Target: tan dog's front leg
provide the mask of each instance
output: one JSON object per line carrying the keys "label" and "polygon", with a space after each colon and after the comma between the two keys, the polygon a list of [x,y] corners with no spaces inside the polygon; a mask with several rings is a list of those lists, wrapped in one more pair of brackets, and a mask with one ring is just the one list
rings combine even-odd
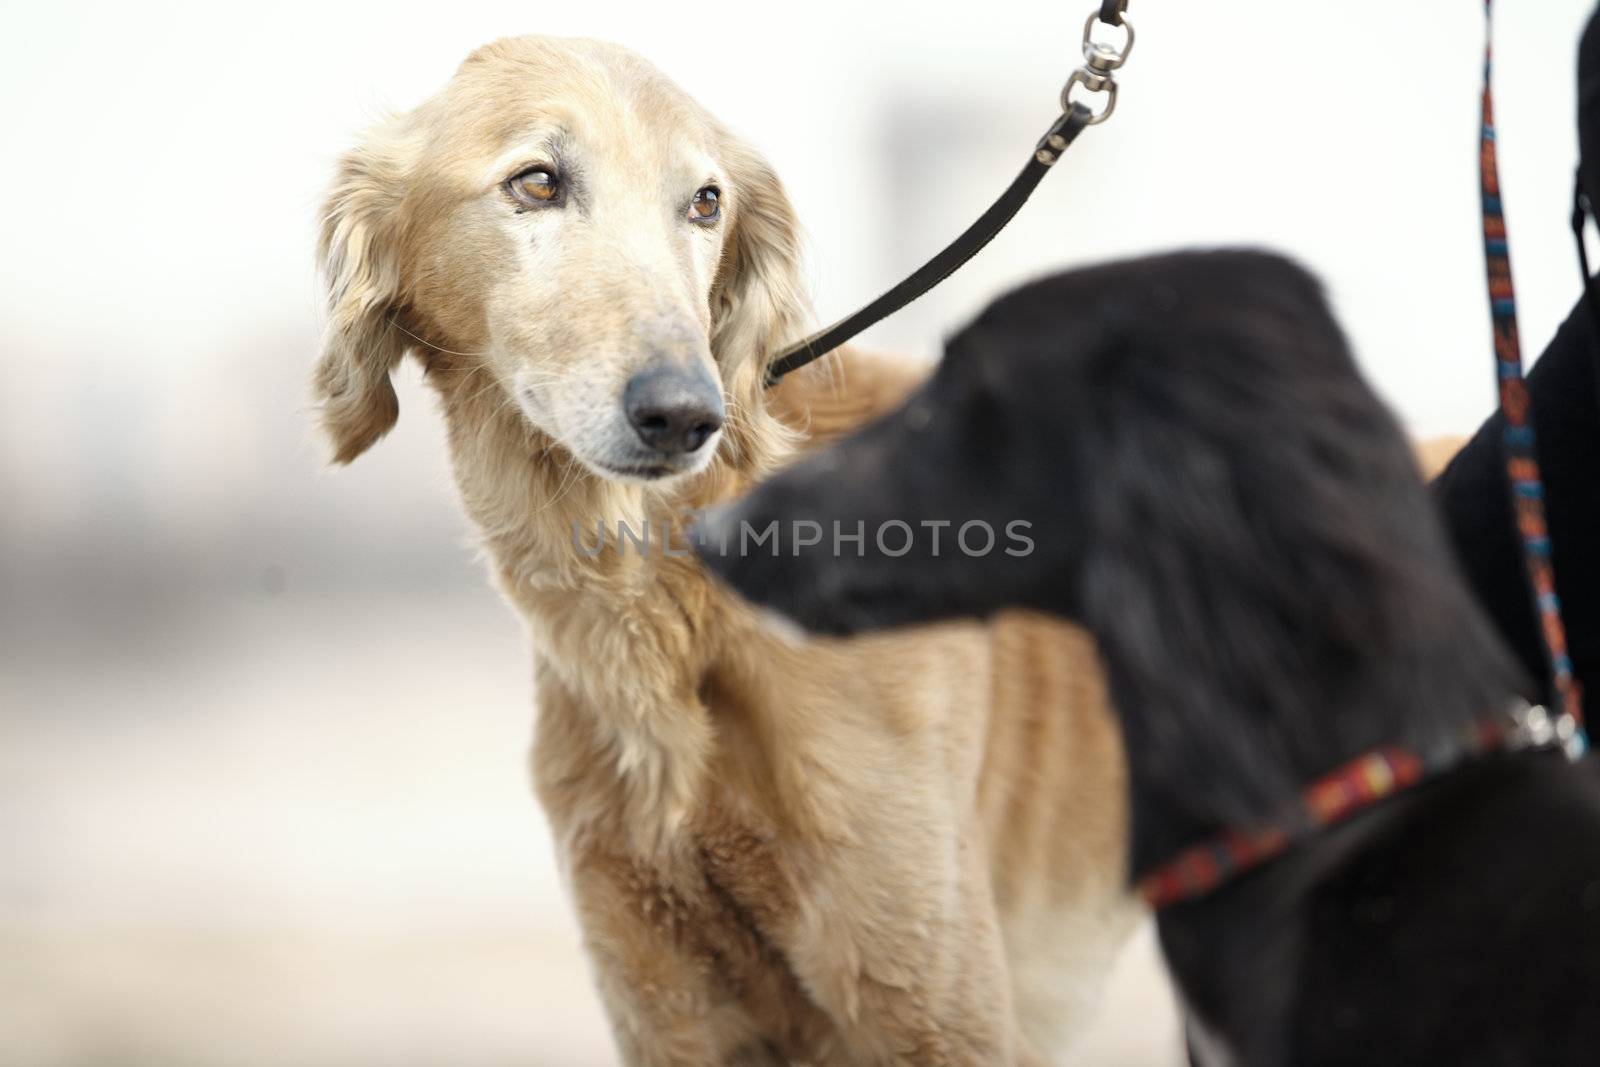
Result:
{"label": "tan dog's front leg", "polygon": [[688,1067],[768,1061],[748,1059],[749,1050],[760,1045],[747,1019],[719,984],[713,961],[695,951],[692,912],[650,868],[626,857],[595,852],[575,858],[572,868],[573,893],[591,962],[622,1060],[629,1067]]}
{"label": "tan dog's front leg", "polygon": [[[964,840],[937,862],[919,862],[897,879],[899,891],[879,895],[874,907],[836,908],[808,943],[816,947],[802,966],[839,1027],[841,1041],[826,1067],[1032,1067],[1043,1062],[1019,1035],[1000,930],[981,852]],[[836,867],[848,884],[858,885],[870,878],[846,860]],[[842,885],[822,895],[835,902],[849,897]],[[942,866],[946,881],[927,876]],[[884,854],[872,866],[884,870]]]}

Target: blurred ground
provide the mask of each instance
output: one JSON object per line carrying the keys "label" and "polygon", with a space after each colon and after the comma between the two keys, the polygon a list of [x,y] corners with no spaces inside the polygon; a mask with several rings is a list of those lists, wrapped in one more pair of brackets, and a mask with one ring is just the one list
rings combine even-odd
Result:
{"label": "blurred ground", "polygon": [[[104,621],[124,638],[87,656],[47,620],[0,634],[0,842],[0,1063],[34,1067],[271,1065],[275,1067],[590,1067],[614,1062],[523,764],[533,712],[520,627],[489,591],[309,594],[275,583],[251,596],[186,604],[180,612]],[[1110,1065],[1175,1063],[1172,1010],[1147,936],[1128,955],[1107,1011],[1080,1062]]]}

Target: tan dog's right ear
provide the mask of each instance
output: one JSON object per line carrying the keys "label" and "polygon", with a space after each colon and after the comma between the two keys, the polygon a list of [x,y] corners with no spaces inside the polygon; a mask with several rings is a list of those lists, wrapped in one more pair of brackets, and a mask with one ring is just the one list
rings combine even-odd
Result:
{"label": "tan dog's right ear", "polygon": [[336,463],[348,463],[388,432],[398,420],[398,399],[389,376],[408,348],[410,339],[393,320],[403,301],[398,249],[399,208],[405,192],[401,166],[373,142],[344,156],[322,213],[318,254],[326,287],[329,315],[323,352],[314,372],[313,389]]}
{"label": "tan dog's right ear", "polygon": [[794,209],[772,166],[752,147],[723,130],[721,155],[734,183],[731,228],[711,297],[711,348],[722,371],[732,414],[725,431],[731,454],[749,473],[759,473],[791,447],[792,433],[773,414],[766,401],[768,361],[788,343],[804,335],[808,309],[801,267],[800,232]]}

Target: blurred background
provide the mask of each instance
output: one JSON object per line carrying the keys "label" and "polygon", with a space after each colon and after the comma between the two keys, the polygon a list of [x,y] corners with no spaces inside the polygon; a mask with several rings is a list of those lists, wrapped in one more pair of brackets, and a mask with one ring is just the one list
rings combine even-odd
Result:
{"label": "blurred background", "polygon": [[[819,317],[831,320],[891,283],[965,225],[1010,178],[1051,116],[1093,0],[695,5],[599,1],[550,8],[474,1],[390,3],[0,4],[0,95],[6,159],[0,178],[0,851],[0,1065],[603,1065],[614,1061],[524,767],[533,712],[526,640],[486,583],[453,498],[437,419],[412,367],[401,373],[402,417],[395,434],[347,470],[326,470],[303,390],[321,322],[312,251],[316,205],[334,160],[381,111],[420,103],[474,46],[501,35],[542,32],[610,37],[642,52],[771,156],[809,228]],[[1493,401],[1475,178],[1481,5],[1440,0],[1298,0],[1292,5],[1133,0],[1138,35],[1115,120],[1088,133],[1013,225],[972,267],[866,340],[932,359],[942,338],[1000,290],[1047,268],[1184,245],[1252,243],[1288,250],[1324,276],[1368,371],[1415,432],[1470,432]],[[1573,61],[1585,0],[1501,1],[1496,45],[1501,161],[1526,348],[1536,353],[1578,293],[1567,218],[1573,164]],[[1176,1019],[1147,931],[1124,960],[1083,1064],[1175,1063]]]}

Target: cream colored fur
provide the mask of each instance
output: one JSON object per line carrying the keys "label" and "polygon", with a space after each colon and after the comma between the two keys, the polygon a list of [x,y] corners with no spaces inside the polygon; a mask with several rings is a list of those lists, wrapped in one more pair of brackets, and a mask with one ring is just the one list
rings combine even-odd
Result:
{"label": "cream colored fur", "polygon": [[[440,95],[381,126],[343,160],[323,216],[322,251],[332,312],[315,386],[337,460],[349,461],[381,437],[398,417],[390,373],[408,351],[421,361],[441,400],[461,499],[481,534],[498,586],[532,633],[539,710],[532,766],[622,1056],[630,1065],[1055,1063],[1085,1021],[1111,959],[1136,913],[1124,891],[1125,805],[1122,758],[1092,645],[1074,628],[1025,617],[798,646],[777,635],[685,558],[607,551],[592,559],[573,548],[573,523],[666,520],[732,494],[775,465],[892,405],[915,381],[902,366],[855,353],[765,391],[763,363],[807,324],[793,211],[770,167],[652,68],[622,48],[586,41],[527,38],[497,42],[472,55]],[[662,356],[715,369],[731,416],[708,469],[648,484],[602,476],[606,450],[616,442],[620,385],[646,360]],[[518,213],[500,183],[555,151],[583,194],[563,209]],[[725,217],[713,228],[685,224],[682,205],[709,178],[722,187]]]}

